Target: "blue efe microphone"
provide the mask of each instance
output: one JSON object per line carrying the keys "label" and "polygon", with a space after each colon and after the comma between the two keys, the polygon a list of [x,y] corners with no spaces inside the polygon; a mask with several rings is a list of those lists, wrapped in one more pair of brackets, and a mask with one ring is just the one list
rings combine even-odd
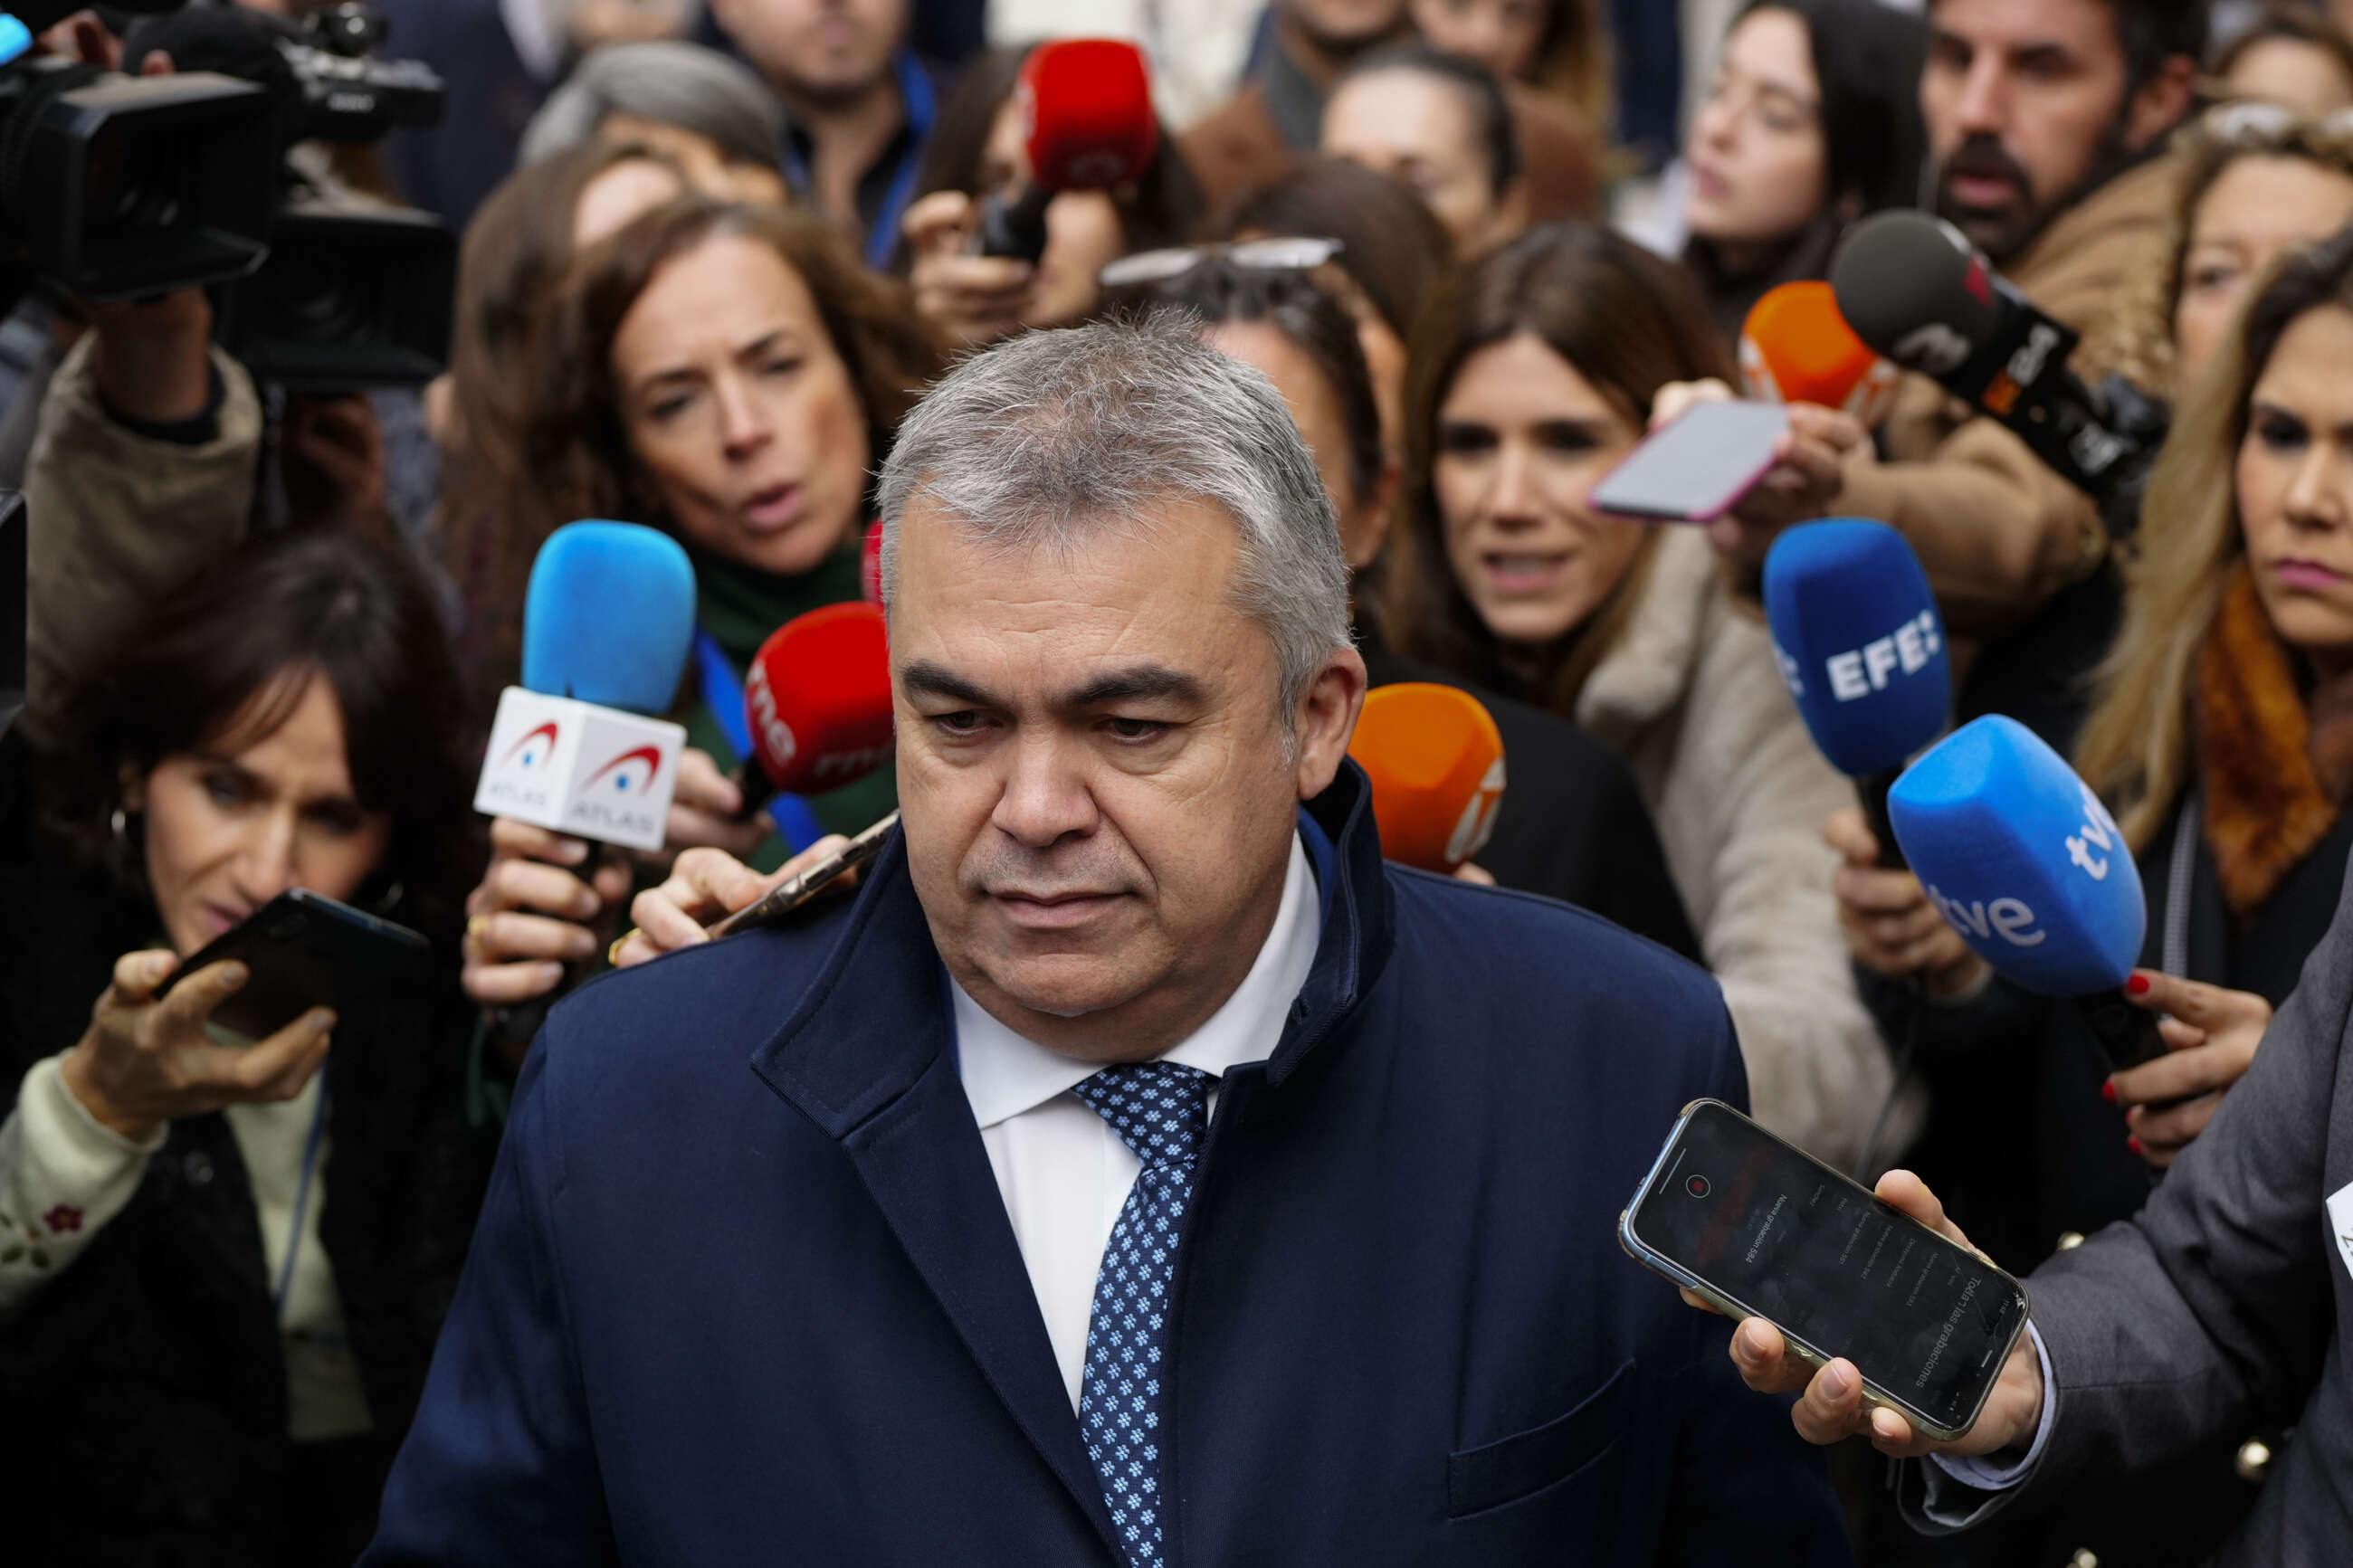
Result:
{"label": "blue efe microphone", "polygon": [[2120,990],[2141,952],[2147,916],[2139,874],[2116,822],[2091,789],[2050,746],[2016,721],[1995,714],[1970,721],[1919,758],[1894,784],[1886,802],[1898,842],[1934,904],[1974,952],[2002,975],[2027,990],[2072,1001],[2084,1016],[2116,1071],[2163,1052],[2153,1016],[2125,1002]]}
{"label": "blue efe microphone", "polygon": [[695,579],[687,555],[678,542],[656,529],[628,522],[589,520],[566,524],[551,533],[534,559],[525,595],[521,682],[529,690],[640,714],[662,714],[672,706],[685,668],[695,627]]}
{"label": "blue efe microphone", "polygon": [[1882,865],[1904,864],[1886,816],[1886,791],[1907,761],[1935,741],[1947,723],[1951,689],[1943,630],[1926,574],[1910,544],[1892,527],[1863,520],[1831,519],[1791,527],[1776,539],[1764,563],[1762,595],[1777,657],[1809,733],[1831,764],[1856,781],[1866,816],[1881,847]]}

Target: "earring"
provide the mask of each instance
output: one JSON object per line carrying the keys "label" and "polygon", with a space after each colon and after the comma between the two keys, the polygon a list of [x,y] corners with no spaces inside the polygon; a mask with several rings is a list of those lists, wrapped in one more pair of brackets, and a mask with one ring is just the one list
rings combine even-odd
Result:
{"label": "earring", "polygon": [[119,804],[111,812],[110,821],[111,832],[117,847],[127,854],[130,849],[128,838],[126,812]]}
{"label": "earring", "polygon": [[375,905],[375,911],[380,914],[387,914],[398,906],[405,893],[405,884],[396,879],[385,893]]}

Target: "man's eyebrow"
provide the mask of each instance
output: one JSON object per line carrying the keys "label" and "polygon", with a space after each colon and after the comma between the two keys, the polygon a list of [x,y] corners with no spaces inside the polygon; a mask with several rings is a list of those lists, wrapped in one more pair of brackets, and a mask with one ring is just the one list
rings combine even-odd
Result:
{"label": "man's eyebrow", "polygon": [[995,709],[1003,706],[980,687],[942,666],[929,660],[916,660],[904,667],[899,679],[909,695],[948,700],[965,703],[975,708]]}
{"label": "man's eyebrow", "polygon": [[1163,666],[1145,665],[1101,674],[1062,697],[1061,706],[1081,710],[1124,701],[1170,700],[1198,706],[1207,700],[1207,691],[1201,681],[1189,674]]}

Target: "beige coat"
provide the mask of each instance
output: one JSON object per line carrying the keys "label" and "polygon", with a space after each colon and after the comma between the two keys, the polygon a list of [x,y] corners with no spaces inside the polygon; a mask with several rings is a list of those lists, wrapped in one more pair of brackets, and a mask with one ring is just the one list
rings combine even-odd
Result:
{"label": "beige coat", "polygon": [[132,433],[109,416],[100,403],[91,362],[92,340],[86,336],[64,359],[49,387],[30,455],[26,482],[28,532],[27,724],[40,737],[68,682],[136,626],[140,612],[247,536],[264,419],[255,386],[246,370],[216,347],[211,357],[225,388],[216,439],[200,446],[177,445]]}
{"label": "beige coat", "polygon": [[1634,617],[1583,687],[1576,720],[1625,757],[1652,812],[1671,873],[1699,934],[1704,960],[1720,982],[1743,1048],[1754,1111],[1763,1124],[1842,1169],[1857,1157],[1894,1080],[1891,1060],[1858,997],[1830,885],[1836,860],[1820,836],[1824,818],[1856,800],[1852,787],[1818,753],[1783,683],[1765,626],[1734,606],[1709,542],[1697,528],[1665,529]]}
{"label": "beige coat", "polygon": [[[1961,637],[1992,637],[2023,621],[2051,595],[2087,574],[2105,557],[2109,544],[2094,503],[2037,458],[2024,442],[1921,375],[1907,376],[1883,429],[1894,462],[1877,463],[1865,448],[1851,467],[1834,513],[1883,520],[1905,533],[1923,560],[1951,631]],[[2168,245],[2176,173],[2168,162],[2158,159],[2121,174],[2063,214],[2005,271],[2033,302],[2085,338],[2072,364],[2094,374],[2115,361],[2124,285],[2152,249]]]}

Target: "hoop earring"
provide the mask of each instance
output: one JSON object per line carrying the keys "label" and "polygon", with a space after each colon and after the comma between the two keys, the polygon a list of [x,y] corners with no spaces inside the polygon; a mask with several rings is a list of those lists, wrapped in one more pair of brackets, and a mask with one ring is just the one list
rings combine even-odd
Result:
{"label": "hoop earring", "polygon": [[111,813],[110,825],[111,835],[117,847],[127,855],[130,851],[126,811],[119,804]]}
{"label": "hoop earring", "polygon": [[396,879],[385,894],[374,904],[375,913],[388,914],[398,906],[405,894],[405,885]]}

